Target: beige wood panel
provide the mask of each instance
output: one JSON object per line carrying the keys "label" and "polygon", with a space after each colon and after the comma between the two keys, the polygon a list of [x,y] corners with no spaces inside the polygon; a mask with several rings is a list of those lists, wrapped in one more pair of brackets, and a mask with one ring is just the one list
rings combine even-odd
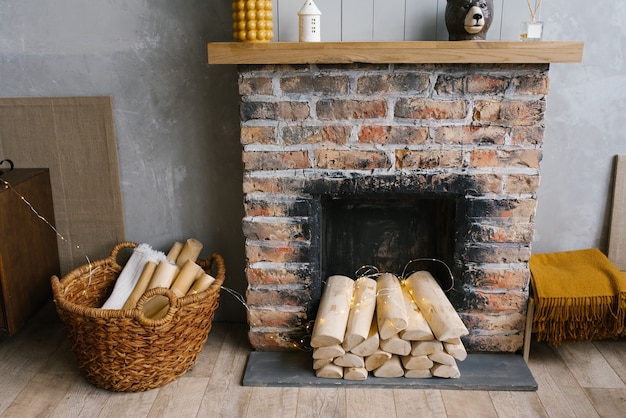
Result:
{"label": "beige wood panel", "polygon": [[400,417],[441,417],[446,416],[445,406],[443,402],[441,391],[432,389],[420,390],[394,389],[394,397],[396,408],[396,414]]}
{"label": "beige wood panel", "polygon": [[612,211],[609,240],[608,253],[609,259],[621,270],[626,271],[626,155],[616,156]]}
{"label": "beige wood panel", "polygon": [[286,42],[253,43],[241,42],[220,42],[208,44],[208,64],[272,64],[343,63],[519,63],[578,63],[582,61],[583,42],[522,42],[476,41],[453,42],[445,41],[414,41],[412,42]]}
{"label": "beige wood panel", "polygon": [[13,160],[17,168],[49,168],[52,188],[56,227],[65,240],[58,239],[59,254],[62,275],[73,268],[87,263],[87,258],[94,260],[107,256],[115,244],[125,240],[124,222],[117,149],[111,101],[111,97],[59,97],[55,98],[0,98],[0,156]]}

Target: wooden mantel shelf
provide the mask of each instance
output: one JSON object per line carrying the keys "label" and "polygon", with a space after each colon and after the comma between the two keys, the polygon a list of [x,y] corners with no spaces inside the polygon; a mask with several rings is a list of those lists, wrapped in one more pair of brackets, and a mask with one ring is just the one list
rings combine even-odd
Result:
{"label": "wooden mantel shelf", "polygon": [[301,64],[396,63],[436,64],[447,63],[499,63],[503,64],[546,63],[578,63],[582,62],[583,42],[547,41],[533,42],[509,41],[405,41],[401,42],[318,42],[314,43],[292,42],[247,43],[243,42],[220,42],[208,44],[208,64]]}

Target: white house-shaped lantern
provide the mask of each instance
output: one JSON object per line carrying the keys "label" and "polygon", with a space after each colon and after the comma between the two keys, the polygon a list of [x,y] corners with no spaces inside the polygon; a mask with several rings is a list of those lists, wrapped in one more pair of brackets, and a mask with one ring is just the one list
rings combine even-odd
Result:
{"label": "white house-shaped lantern", "polygon": [[304,4],[298,13],[299,19],[299,42],[321,42],[321,12],[312,0],[306,0]]}

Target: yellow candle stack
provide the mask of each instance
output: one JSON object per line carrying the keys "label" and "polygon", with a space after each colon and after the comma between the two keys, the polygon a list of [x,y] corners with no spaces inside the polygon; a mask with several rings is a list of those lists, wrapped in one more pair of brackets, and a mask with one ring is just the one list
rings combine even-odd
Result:
{"label": "yellow candle stack", "polygon": [[236,0],[232,2],[233,14],[233,33],[234,37],[237,41],[248,42],[268,42],[274,37],[273,26],[273,8],[272,1],[256,0]]}

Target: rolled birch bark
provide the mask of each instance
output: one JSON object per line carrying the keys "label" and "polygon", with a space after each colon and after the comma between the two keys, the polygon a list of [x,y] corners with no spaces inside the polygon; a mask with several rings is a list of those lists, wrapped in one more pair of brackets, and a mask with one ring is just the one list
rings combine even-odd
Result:
{"label": "rolled birch bark", "polygon": [[458,344],[446,342],[444,342],[444,350],[449,354],[459,361],[464,361],[467,357],[467,353],[464,346],[460,341]]}
{"label": "rolled birch bark", "polygon": [[334,359],[341,356],[345,354],[345,350],[338,344],[334,344],[336,345],[322,347],[314,348],[312,357],[315,359]]}
{"label": "rolled birch bark", "polygon": [[353,298],[346,329],[343,346],[347,352],[361,343],[368,337],[375,311],[376,305],[376,293],[377,285],[376,280],[364,277],[362,277],[356,280]]}
{"label": "rolled birch bark", "polygon": [[380,338],[378,332],[377,324],[376,320],[372,320],[369,333],[368,338],[358,345],[351,350],[350,351],[355,354],[365,357],[371,355],[377,351],[379,347],[380,343]]}
{"label": "rolled birch bark", "polygon": [[420,271],[410,275],[405,281],[405,284],[418,307],[426,319],[436,338],[441,341],[459,337],[470,334],[467,329],[445,294],[437,282],[429,272],[424,271]]}
{"label": "rolled birch bark", "polygon": [[347,380],[366,380],[368,376],[368,371],[364,368],[360,368],[352,367],[350,368],[344,368],[344,379]]}
{"label": "rolled birch bark", "polygon": [[176,264],[181,267],[189,260],[196,261],[203,247],[202,243],[195,239],[191,238],[186,241],[181,250],[176,260]]}
{"label": "rolled birch bark", "polygon": [[410,295],[406,286],[402,286],[404,299],[408,318],[408,324],[407,328],[400,332],[400,337],[409,341],[414,341],[433,340],[434,337],[433,333],[424,316],[419,309]]}
{"label": "rolled birch bark", "polygon": [[339,366],[348,367],[363,368],[365,364],[363,357],[356,355],[352,353],[347,353],[334,359],[333,363]]}
{"label": "rolled birch bark", "polygon": [[316,376],[320,378],[330,378],[339,379],[343,378],[343,367],[338,366],[331,363],[329,363],[317,370],[316,371]]}
{"label": "rolled birch bark", "polygon": [[155,269],[154,273],[152,277],[148,286],[148,289],[159,287],[169,288],[170,287],[179,271],[177,265],[166,262],[159,262]]}
{"label": "rolled birch bark", "polygon": [[412,349],[411,342],[400,338],[398,334],[394,334],[388,339],[382,339],[380,342],[380,348],[385,351],[395,354],[403,356],[409,355]]}
{"label": "rolled birch bark", "polygon": [[215,280],[215,278],[201,270],[200,276],[196,278],[191,287],[187,293],[187,295],[191,295],[202,292],[208,289],[212,285]]}
{"label": "rolled birch bark", "polygon": [[365,367],[367,371],[372,371],[380,367],[393,356],[391,353],[382,350],[378,350],[365,358]]}
{"label": "rolled birch bark", "polygon": [[455,363],[455,366],[440,364],[435,364],[431,370],[432,375],[437,377],[448,378],[460,378],[460,371]]}
{"label": "rolled birch bark", "polygon": [[147,261],[145,265],[143,270],[133,290],[129,296],[122,309],[132,309],[136,307],[138,301],[143,294],[147,289],[153,275],[155,271],[157,264],[151,261]]}
{"label": "rolled birch bark", "polygon": [[[189,259],[179,272],[170,288],[178,298],[186,295],[195,280],[203,271],[199,265]],[[169,307],[169,301],[165,298],[156,298],[161,301],[161,309],[151,318],[155,319],[159,319],[165,316]],[[153,310],[159,307],[158,306],[154,306]],[[144,313],[146,313],[148,309],[144,309]]]}
{"label": "rolled birch bark", "polygon": [[434,363],[428,356],[403,356],[401,359],[403,365],[405,369],[414,370],[429,370],[433,367]]}
{"label": "rolled birch bark", "polygon": [[399,280],[395,275],[388,273],[382,273],[377,280],[377,298],[376,311],[379,334],[381,339],[387,339],[405,329],[408,325],[408,318],[407,314],[401,286]]}
{"label": "rolled birch bark", "polygon": [[322,296],[313,329],[310,343],[312,347],[320,347],[329,346],[342,343],[345,335],[354,289],[354,280],[348,277],[339,275],[335,275],[328,278],[325,289]]}
{"label": "rolled birch bark", "polygon": [[411,355],[414,356],[427,355],[443,351],[443,344],[439,341],[434,340],[430,341],[414,341],[412,344],[412,348]]}
{"label": "rolled birch bark", "polygon": [[431,378],[432,374],[430,370],[418,370],[406,369],[405,372],[404,377],[407,378]]}
{"label": "rolled birch bark", "polygon": [[388,360],[381,366],[373,371],[374,376],[379,377],[384,377],[391,378],[400,377],[404,376],[404,370],[402,366],[400,358],[396,355],[392,355],[392,357]]}
{"label": "rolled birch bark", "polygon": [[174,263],[175,263],[177,259],[180,254],[183,247],[183,244],[179,242],[175,242],[172,246],[168,252],[166,256],[166,259]]}

